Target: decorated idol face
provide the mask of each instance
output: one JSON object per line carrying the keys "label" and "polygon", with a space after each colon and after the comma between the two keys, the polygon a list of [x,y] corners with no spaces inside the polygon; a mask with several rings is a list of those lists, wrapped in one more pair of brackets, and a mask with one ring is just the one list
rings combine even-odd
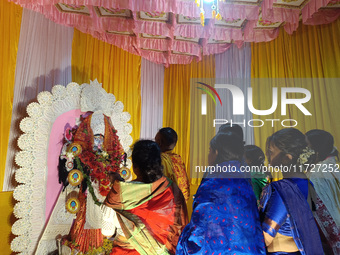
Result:
{"label": "decorated idol face", "polygon": [[94,134],[94,138],[93,149],[95,151],[102,151],[103,149],[104,136],[100,134],[96,134],[95,136]]}

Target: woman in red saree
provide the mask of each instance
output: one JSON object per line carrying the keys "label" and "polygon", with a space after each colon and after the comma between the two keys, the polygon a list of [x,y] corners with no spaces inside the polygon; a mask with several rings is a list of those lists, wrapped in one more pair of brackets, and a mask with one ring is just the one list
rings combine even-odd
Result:
{"label": "woman in red saree", "polygon": [[108,207],[114,210],[122,231],[115,236],[114,241],[114,246],[111,254],[152,254],[156,255],[165,254],[175,254],[178,239],[184,227],[188,223],[187,212],[184,197],[176,184],[169,179],[163,176],[161,163],[160,150],[158,146],[155,142],[147,140],[143,140],[137,142],[134,146],[132,156],[134,171],[137,177],[133,182],[127,182],[115,181],[104,203]]}

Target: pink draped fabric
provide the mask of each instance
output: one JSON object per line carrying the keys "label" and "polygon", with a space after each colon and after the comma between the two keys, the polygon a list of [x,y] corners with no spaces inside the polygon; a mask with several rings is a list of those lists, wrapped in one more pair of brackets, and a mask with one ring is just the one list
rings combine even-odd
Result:
{"label": "pink draped fabric", "polygon": [[[339,8],[331,7],[338,2],[334,0],[307,0],[302,3],[296,1],[283,3],[276,0],[265,0],[257,2],[247,0],[234,2],[218,0],[218,9],[223,21],[218,21],[212,18],[212,3],[204,3],[204,10],[205,26],[200,25],[200,9],[193,0],[151,0],[147,1],[133,0],[118,0],[114,1],[98,0],[47,0],[10,0],[24,7],[41,13],[53,21],[64,25],[74,27],[83,32],[135,54],[145,57],[149,60],[166,66],[172,63],[182,64],[195,59],[199,61],[203,55],[219,53],[229,48],[229,43],[234,42],[239,46],[244,42],[266,42],[274,39],[278,36],[280,27],[284,27],[285,31],[291,35],[298,28],[301,15],[304,24],[316,25],[334,22],[339,16]],[[321,9],[330,4],[329,9]]]}
{"label": "pink draped fabric", "polygon": [[305,22],[310,18],[311,18],[313,14],[317,12],[321,7],[328,5],[329,2],[331,2],[331,0],[310,0],[305,6],[302,10],[302,16],[303,22]]}
{"label": "pink draped fabric", "polygon": [[238,19],[257,20],[258,16],[260,7],[255,5],[250,5],[232,4],[225,2],[221,2],[220,7],[220,12],[223,17],[227,17],[229,19]]}
{"label": "pink draped fabric", "polygon": [[304,23],[307,25],[318,25],[331,23],[333,22],[340,17],[340,11],[335,9],[336,10],[328,9],[330,10],[325,9],[323,10],[321,10],[314,14]]}

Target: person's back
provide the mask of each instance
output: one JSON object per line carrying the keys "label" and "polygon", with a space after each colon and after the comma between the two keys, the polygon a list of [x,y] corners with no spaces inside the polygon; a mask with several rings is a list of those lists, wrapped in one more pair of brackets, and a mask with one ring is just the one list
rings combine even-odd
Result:
{"label": "person's back", "polygon": [[193,205],[193,211],[190,223],[184,229],[177,246],[176,254],[182,255],[191,254],[265,254],[265,247],[256,203],[256,199],[249,180],[244,173],[241,172],[241,164],[243,153],[243,142],[241,138],[231,132],[216,134],[210,143],[210,152],[208,158],[210,167],[217,166],[225,170],[221,172],[208,173],[202,181],[196,193]]}
{"label": "person's back", "polygon": [[190,194],[190,186],[186,171],[186,168],[181,156],[173,152],[173,150],[176,145],[178,137],[176,132],[171,128],[167,127],[159,130],[155,137],[156,143],[160,146],[161,152],[163,171],[164,176],[168,177],[177,184],[183,194],[186,201],[188,201]]}
{"label": "person's back", "polygon": [[319,233],[312,212],[314,200],[312,197],[315,192],[312,186],[307,179],[303,171],[304,166],[313,162],[315,152],[308,147],[304,136],[299,130],[292,128],[288,128],[277,131],[267,139],[267,154],[270,165],[274,167],[281,167],[283,173],[284,179],[273,182],[263,189],[260,204],[260,212],[264,236],[268,252],[268,254],[316,254],[323,254],[322,246]]}
{"label": "person's back", "polygon": [[316,163],[316,167],[307,173],[314,186],[317,193],[329,211],[337,225],[338,228],[340,228],[340,175],[336,159],[338,152],[334,147],[334,140],[333,136],[329,133],[323,130],[311,130],[306,133],[307,140],[311,148],[316,151],[317,155]]}
{"label": "person's back", "polygon": [[315,150],[317,157],[315,161],[316,163],[314,168],[307,172],[307,176],[313,184],[318,197],[317,202],[317,209],[314,216],[319,226],[324,249],[327,254],[340,254],[340,238],[339,234],[340,230],[340,174],[336,160],[338,157],[338,152],[334,145],[334,138],[329,132],[317,129],[313,129],[306,133],[307,142],[312,149]]}
{"label": "person's back", "polygon": [[135,173],[137,177],[133,182],[125,182],[115,181],[110,192],[105,201],[105,205],[115,210],[118,216],[123,235],[119,235],[115,236],[112,254],[151,254],[155,255],[162,254],[174,254],[176,247],[179,235],[188,221],[187,216],[187,212],[184,197],[175,183],[162,175],[160,150],[156,142],[145,140],[136,143],[133,150],[132,159]]}
{"label": "person's back", "polygon": [[264,188],[268,181],[267,173],[263,173],[263,167],[265,159],[265,156],[262,150],[262,149],[255,145],[246,145],[245,147],[244,158],[248,166],[251,167],[251,179],[254,192],[258,202],[259,202],[260,197],[262,192],[263,187]]}

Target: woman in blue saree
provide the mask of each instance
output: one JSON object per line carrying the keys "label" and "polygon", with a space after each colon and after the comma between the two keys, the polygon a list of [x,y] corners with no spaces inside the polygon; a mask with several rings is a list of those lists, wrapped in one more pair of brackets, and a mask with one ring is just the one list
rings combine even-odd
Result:
{"label": "woman in blue saree", "polygon": [[314,155],[314,151],[308,148],[305,140],[305,136],[298,130],[293,128],[287,128],[276,132],[267,139],[267,155],[270,165],[277,167],[281,167],[284,179],[271,183],[263,190],[260,202],[260,212],[264,236],[267,248],[267,254],[271,254],[280,255],[284,254],[299,255],[316,255],[323,254],[322,246],[317,226],[314,219],[311,209],[313,208],[313,199],[315,192],[313,187],[304,174],[304,166],[313,161]]}
{"label": "woman in blue saree", "polygon": [[249,178],[241,172],[241,165],[244,148],[242,139],[233,132],[218,133],[210,142],[210,151],[208,157],[209,165],[215,168],[215,172],[211,171],[205,176],[200,185],[195,196],[193,206],[193,211],[190,223],[185,227],[180,237],[177,247],[176,254],[213,254],[217,255],[228,254],[265,254],[265,248],[255,196]]}

